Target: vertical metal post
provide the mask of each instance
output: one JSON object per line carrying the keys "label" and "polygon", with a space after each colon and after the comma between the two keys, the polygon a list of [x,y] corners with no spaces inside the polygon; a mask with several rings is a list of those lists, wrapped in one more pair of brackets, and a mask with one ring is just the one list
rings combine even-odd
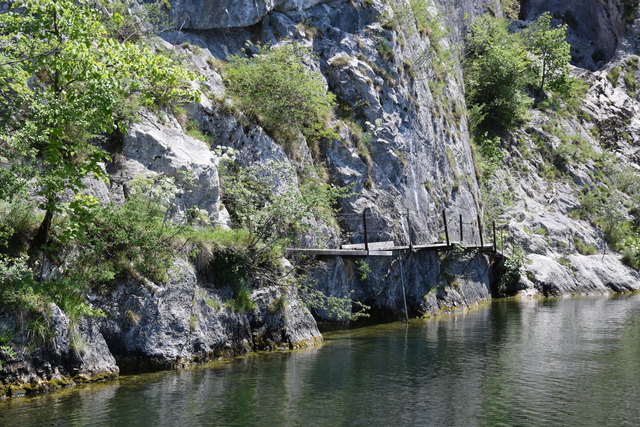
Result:
{"label": "vertical metal post", "polygon": [[402,285],[402,290],[404,305],[405,317],[405,321],[408,322],[408,312],[406,300],[405,286],[405,282],[403,268],[403,260],[402,255],[398,254],[398,259],[400,266],[401,277]]}
{"label": "vertical metal post", "polygon": [[444,209],[442,215],[443,215],[444,227],[446,241],[446,245],[449,246],[450,244],[448,229],[447,221],[446,212]]}
{"label": "vertical metal post", "polygon": [[496,227],[495,220],[492,221],[493,237],[493,250],[495,253],[497,249],[496,234]]}
{"label": "vertical metal post", "polygon": [[412,250],[413,250],[413,245],[412,240],[411,229],[410,212],[408,208],[407,211],[407,225],[409,244],[409,249]]}
{"label": "vertical metal post", "polygon": [[479,233],[480,239],[480,247],[484,247],[483,232],[482,224],[480,214],[477,215]]}
{"label": "vertical metal post", "polygon": [[366,211],[363,211],[363,226],[364,242],[364,246],[366,251],[369,251],[368,239],[367,226],[367,222]]}
{"label": "vertical metal post", "polygon": [[459,215],[459,219],[460,237],[460,242],[462,245],[463,241],[463,219],[462,214]]}

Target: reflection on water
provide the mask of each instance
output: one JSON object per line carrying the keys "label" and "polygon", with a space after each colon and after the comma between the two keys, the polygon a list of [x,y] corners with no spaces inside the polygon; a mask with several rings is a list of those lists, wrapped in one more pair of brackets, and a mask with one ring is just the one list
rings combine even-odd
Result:
{"label": "reflection on water", "polygon": [[124,377],[115,382],[81,387],[44,396],[0,402],[0,425],[154,425],[387,425],[410,424],[437,425],[636,425],[640,417],[640,299],[640,295],[613,299],[591,298],[513,302],[497,302],[486,308],[466,314],[404,324],[397,323],[330,333],[322,347],[290,353],[260,354],[188,370]]}

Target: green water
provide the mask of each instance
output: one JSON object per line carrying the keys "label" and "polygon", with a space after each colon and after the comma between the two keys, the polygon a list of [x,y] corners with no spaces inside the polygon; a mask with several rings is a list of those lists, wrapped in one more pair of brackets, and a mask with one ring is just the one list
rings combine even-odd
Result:
{"label": "green water", "polygon": [[426,426],[473,425],[615,426],[640,424],[640,295],[613,299],[593,298],[515,302],[497,302],[473,312],[431,320],[389,324],[326,334],[324,346],[299,352],[254,355],[189,370],[123,377],[115,382],[76,388],[38,397],[0,402],[0,425],[186,426],[197,425],[332,425],[422,425]]}

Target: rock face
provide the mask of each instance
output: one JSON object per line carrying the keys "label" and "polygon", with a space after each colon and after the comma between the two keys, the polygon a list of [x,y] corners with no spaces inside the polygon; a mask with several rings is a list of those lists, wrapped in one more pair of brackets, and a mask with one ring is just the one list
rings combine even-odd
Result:
{"label": "rock face", "polygon": [[568,40],[572,47],[573,63],[578,66],[592,70],[600,68],[612,58],[625,35],[625,30],[629,20],[629,14],[633,17],[633,12],[626,11],[622,2],[602,0],[581,0],[577,1],[557,0],[522,0],[520,18],[526,21],[533,20],[545,12],[551,13],[553,17],[567,24],[568,28]]}
{"label": "rock face", "polygon": [[[222,59],[242,48],[247,40],[271,44],[293,41],[309,46],[318,57],[310,66],[322,75],[349,116],[339,125],[340,139],[323,145],[315,158],[303,140],[295,153],[286,152],[256,125],[240,125],[237,118],[225,112],[225,106],[203,104],[195,109],[195,114],[216,145],[229,146],[238,151],[240,161],[246,164],[274,161],[290,163],[295,169],[323,161],[328,169],[331,181],[340,186],[350,186],[355,195],[341,202],[340,230],[320,224],[302,243],[309,246],[337,247],[340,243],[362,243],[363,237],[361,215],[365,211],[369,217],[372,241],[392,240],[399,244],[432,242],[438,240],[443,232],[442,211],[457,219],[462,211],[466,215],[464,227],[468,236],[477,230],[475,219],[480,211],[480,197],[468,135],[461,70],[453,45],[461,41],[466,27],[474,17],[491,9],[500,13],[499,2],[468,1],[455,3],[441,2],[430,4],[429,19],[452,30],[442,39],[430,38],[420,33],[414,20],[405,16],[408,5],[401,3],[393,7],[383,2],[301,2],[293,7],[277,5],[246,9],[245,24],[201,16],[197,31],[167,35],[165,39],[177,44],[187,41],[204,49],[194,61],[202,65],[209,54]],[[397,276],[397,261],[368,259],[372,271],[365,280],[354,280],[353,265],[341,260],[332,260],[326,267],[331,273],[314,275],[318,288],[334,296],[345,296],[352,290],[380,311],[399,314],[404,310],[399,286],[394,281]],[[409,305],[412,314],[420,311],[424,295],[438,287],[439,260],[427,258],[423,261],[436,264],[435,271],[425,271],[414,258],[403,262],[414,289]],[[216,69],[203,67],[209,78],[208,84],[214,94],[224,94],[222,79]],[[472,290],[473,302],[489,296],[488,276],[480,274],[474,279],[485,292],[481,298]],[[379,291],[381,286],[389,286],[389,302],[373,298],[372,289]],[[187,3],[177,2],[172,8],[177,13]],[[241,29],[227,30],[238,25],[252,25]],[[445,58],[444,50],[453,55]],[[464,295],[465,287],[456,292]]]}
{"label": "rock face", "polygon": [[[371,271],[363,278],[362,265],[347,258],[342,258],[317,270],[315,279],[324,285],[323,292],[340,297],[350,297],[371,307],[371,314],[378,318],[404,319],[405,314],[412,318],[417,316],[426,317],[437,314],[463,310],[477,305],[491,298],[489,259],[472,251],[462,251],[457,253],[439,256],[431,252],[418,252],[396,257],[390,260],[377,258],[364,259]],[[333,320],[329,313],[314,312],[319,319]]]}
{"label": "rock face", "polygon": [[[18,353],[4,349],[0,349],[0,396],[20,396],[37,392],[44,392],[80,383],[116,378],[119,373],[119,368],[109,350],[104,339],[99,330],[99,323],[93,319],[83,319],[78,323],[71,324],[69,318],[56,306],[52,304],[50,308],[50,322],[49,329],[53,334],[48,345],[41,345],[35,353]],[[0,318],[0,330],[13,330],[20,329],[20,325],[16,323],[18,318],[2,314]],[[23,330],[15,340],[27,344],[28,336],[31,332]]]}
{"label": "rock face", "polygon": [[[623,265],[609,249],[600,230],[588,222],[573,219],[568,213],[580,206],[579,192],[595,183],[589,176],[595,165],[569,166],[569,180],[553,180],[543,174],[544,160],[537,153],[536,141],[545,140],[548,147],[559,148],[562,139],[548,131],[551,124],[561,126],[568,137],[584,139],[598,153],[603,149],[592,129],[610,118],[627,126],[632,140],[617,139],[617,149],[621,158],[635,158],[637,147],[637,101],[621,77],[615,86],[607,78],[608,71],[626,62],[636,46],[631,13],[621,2],[521,1],[521,27],[546,11],[568,24],[574,64],[590,69],[606,67],[596,74],[575,70],[591,87],[581,113],[558,118],[534,109],[529,123],[514,136],[506,163],[511,166],[498,175],[495,194],[481,194],[476,181],[465,114],[457,114],[465,108],[460,65],[455,55],[445,62],[440,54],[460,42],[474,17],[489,11],[501,16],[500,2],[452,1],[429,2],[429,19],[447,26],[447,35],[439,39],[420,33],[415,19],[404,19],[409,3],[355,2],[300,3],[290,8],[275,4],[245,9],[248,25],[211,19],[191,32],[166,36],[175,44],[186,40],[205,49],[195,61],[203,64],[209,53],[220,60],[240,50],[247,40],[271,44],[292,41],[310,46],[318,58],[309,66],[320,72],[348,115],[340,129],[340,140],[321,147],[320,159],[314,158],[303,142],[298,153],[287,153],[256,125],[247,126],[215,104],[196,107],[201,122],[217,144],[236,148],[245,165],[274,160],[298,166],[324,161],[334,184],[351,187],[355,195],[341,202],[340,230],[324,227],[305,240],[308,245],[320,243],[330,247],[363,241],[361,214],[366,211],[369,219],[369,240],[423,243],[440,240],[443,227],[440,214],[444,210],[450,218],[450,227],[457,230],[458,213],[464,213],[463,233],[478,242],[476,219],[482,198],[488,206],[496,195],[502,200],[503,220],[508,223],[508,242],[531,254],[518,291],[547,294],[600,293],[637,288],[636,273]],[[454,289],[441,276],[460,276],[431,255],[413,255],[406,260],[366,259],[371,272],[362,280],[356,264],[348,260],[328,260],[315,276],[316,285],[328,294],[345,297],[350,291],[382,313],[402,314],[404,301],[397,278],[400,263],[408,278],[408,309],[414,313],[430,310],[424,296],[460,293],[462,301],[477,301],[490,297],[489,279],[481,256],[470,285]],[[566,275],[554,291],[525,277],[547,276],[539,265],[558,263]],[[202,66],[208,74],[210,89],[217,94],[225,93],[219,70]],[[577,255],[576,240],[607,255]],[[523,160],[518,141],[524,141],[533,158]],[[365,149],[353,123],[367,136]],[[607,279],[608,270],[618,273]],[[315,313],[322,320],[325,313]]]}
{"label": "rock face", "polygon": [[233,298],[231,290],[227,288],[220,289],[200,280],[192,265],[182,262],[175,266],[174,274],[167,284],[146,286],[133,281],[119,284],[106,298],[96,298],[95,305],[103,309],[107,315],[100,329],[120,366],[137,368],[141,366],[156,368],[180,367],[193,362],[244,353],[248,351],[303,347],[313,345],[321,336],[307,308],[301,304],[294,289],[286,286],[261,288],[253,291],[251,299],[256,304],[254,309],[238,312],[230,304]]}
{"label": "rock face", "polygon": [[257,23],[273,10],[288,11],[308,9],[327,0],[269,0],[265,1],[241,0],[180,0],[171,2],[170,15],[184,30],[206,30],[224,28],[247,27]]}
{"label": "rock face", "polygon": [[561,264],[551,257],[534,254],[528,257],[530,262],[526,267],[526,275],[521,282],[524,291],[533,289],[546,296],[607,294],[612,292],[628,292],[640,290],[640,276],[636,271],[628,268],[622,268],[619,258],[613,255],[597,256],[569,255],[566,265]]}
{"label": "rock face", "polygon": [[[160,369],[183,367],[193,363],[260,350],[292,349],[311,346],[322,340],[316,324],[307,307],[300,301],[296,288],[288,285],[268,286],[253,290],[250,296],[254,308],[240,310],[233,308],[233,292],[228,287],[218,288],[199,278],[193,266],[184,260],[178,262],[169,281],[164,284],[143,283],[131,280],[117,284],[106,293],[92,296],[91,304],[105,313],[105,317],[86,319],[71,325],[69,318],[56,306],[52,305],[50,330],[56,334],[48,343],[41,344],[37,353],[13,354],[0,348],[0,398],[48,391],[84,382],[99,381],[116,378],[121,370]],[[3,314],[0,318],[0,331],[19,328],[14,317]],[[26,330],[20,338],[27,345],[28,339]]]}
{"label": "rock face", "polygon": [[225,223],[227,215],[220,203],[220,188],[217,168],[218,159],[206,143],[184,134],[179,127],[170,127],[151,120],[145,123],[135,124],[124,138],[122,149],[124,160],[119,171],[113,174],[115,182],[122,186],[122,190],[116,186],[112,191],[116,194],[124,193],[128,182],[135,177],[157,174],[172,178],[181,190],[172,201],[174,218],[182,219],[190,208],[198,208],[207,213],[212,223]]}
{"label": "rock face", "polygon": [[[603,185],[598,174],[613,174],[612,167],[628,167],[626,174],[638,173],[638,126],[640,115],[640,105],[635,97],[629,96],[622,80],[615,87],[607,77],[609,70],[592,73],[581,71],[582,78],[588,81],[590,86],[579,117],[534,113],[527,124],[513,135],[508,153],[507,168],[495,180],[495,196],[509,198],[503,217],[508,219],[509,243],[523,249],[528,258],[520,287],[514,292],[541,293],[546,295],[595,294],[640,290],[640,283],[638,273],[622,263],[619,255],[614,254],[607,243],[603,231],[576,213],[584,211],[585,196]],[[609,121],[623,128],[625,137],[607,132]],[[561,148],[568,144],[582,147],[571,156],[564,154]],[[626,56],[608,66],[628,68]],[[608,163],[601,160],[605,150],[611,152]],[[617,208],[612,195],[611,211]],[[614,194],[616,189],[605,187]],[[549,174],[549,166],[556,171]]]}

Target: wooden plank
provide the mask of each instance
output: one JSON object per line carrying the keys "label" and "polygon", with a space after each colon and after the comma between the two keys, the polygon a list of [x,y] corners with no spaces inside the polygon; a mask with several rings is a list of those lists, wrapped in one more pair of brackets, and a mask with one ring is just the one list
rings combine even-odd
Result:
{"label": "wooden plank", "polygon": [[[382,247],[378,250],[344,249],[324,249],[302,248],[288,248],[287,252],[314,256],[338,256],[351,257],[383,256],[388,257],[393,256],[393,251],[403,251],[407,250],[420,251],[445,251],[452,250],[454,246],[453,243],[449,245],[439,242],[434,244],[406,246],[388,246]],[[464,246],[465,249],[478,249],[484,252],[496,253],[492,243],[479,246],[474,245]],[[392,245],[394,242],[375,242],[378,244]],[[351,247],[358,245],[343,245]],[[374,243],[369,244],[370,248]],[[361,248],[365,245],[359,245]]]}
{"label": "wooden plank", "polygon": [[[384,241],[382,242],[369,242],[368,245],[369,250],[380,250],[394,247],[394,241]],[[365,244],[346,244],[341,246],[342,249],[360,249],[365,250]]]}
{"label": "wooden plank", "polygon": [[331,249],[319,249],[297,248],[288,248],[287,251],[289,252],[308,255],[335,256],[367,256],[368,252],[364,250],[353,250]]}
{"label": "wooden plank", "polygon": [[374,251],[370,250],[369,252],[369,256],[392,257],[390,256],[393,256],[393,252],[391,251]]}
{"label": "wooden plank", "polygon": [[393,251],[372,251],[358,250],[336,249],[320,249],[298,248],[288,248],[287,251],[291,253],[319,256],[346,256],[363,257],[370,256],[377,257],[381,256],[390,257],[393,255]]}

